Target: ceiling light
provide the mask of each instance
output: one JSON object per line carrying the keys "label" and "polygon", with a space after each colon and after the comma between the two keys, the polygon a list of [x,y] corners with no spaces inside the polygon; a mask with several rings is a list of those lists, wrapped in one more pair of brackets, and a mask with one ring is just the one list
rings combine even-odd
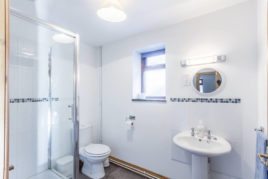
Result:
{"label": "ceiling light", "polygon": [[71,37],[61,33],[53,35],[53,37],[52,37],[54,41],[58,43],[69,44],[74,42],[74,38]]}
{"label": "ceiling light", "polygon": [[183,67],[190,66],[199,65],[208,64],[222,62],[226,61],[226,56],[224,55],[217,55],[219,56],[214,56],[202,57],[198,58],[186,59],[181,61],[181,66]]}
{"label": "ceiling light", "polygon": [[127,17],[126,13],[121,9],[121,5],[119,1],[114,1],[109,0],[111,1],[106,2],[106,4],[101,8],[97,11],[97,15],[102,19],[106,21],[113,22],[120,22],[124,21]]}

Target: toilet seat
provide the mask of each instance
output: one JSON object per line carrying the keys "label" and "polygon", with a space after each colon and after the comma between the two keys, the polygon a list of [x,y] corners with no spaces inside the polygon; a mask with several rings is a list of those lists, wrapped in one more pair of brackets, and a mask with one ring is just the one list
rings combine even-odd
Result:
{"label": "toilet seat", "polygon": [[84,149],[84,153],[88,156],[92,156],[96,157],[106,155],[110,153],[111,151],[111,150],[108,146],[101,144],[91,144],[87,146]]}

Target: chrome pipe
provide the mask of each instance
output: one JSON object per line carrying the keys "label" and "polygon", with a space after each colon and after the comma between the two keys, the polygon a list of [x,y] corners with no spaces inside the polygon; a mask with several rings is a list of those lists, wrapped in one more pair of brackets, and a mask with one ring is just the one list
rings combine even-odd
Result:
{"label": "chrome pipe", "polygon": [[52,157],[52,81],[51,77],[52,69],[52,47],[50,47],[50,49],[48,57],[48,74],[49,82],[48,86],[49,90],[48,94],[49,102],[49,110],[48,108],[49,113],[48,118],[49,116],[48,123],[49,123],[48,130],[48,169],[52,169],[52,164],[51,166],[52,160],[51,161]]}
{"label": "chrome pipe", "polygon": [[73,80],[74,91],[73,92],[73,99],[74,103],[73,108],[73,121],[74,136],[73,134],[74,140],[74,179],[78,179],[79,177],[79,164],[80,160],[79,153],[79,96],[78,92],[79,82],[79,53],[80,47],[79,49],[80,40],[80,36],[77,34],[75,37],[75,46],[74,59],[74,63],[73,70],[74,68],[73,75],[74,79]]}

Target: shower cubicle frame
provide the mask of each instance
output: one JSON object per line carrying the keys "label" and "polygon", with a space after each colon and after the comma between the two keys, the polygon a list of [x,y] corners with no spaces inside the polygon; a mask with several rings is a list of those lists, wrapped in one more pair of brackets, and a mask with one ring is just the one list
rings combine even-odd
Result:
{"label": "shower cubicle frame", "polygon": [[[10,14],[28,22],[34,24],[39,25],[45,28],[62,33],[75,39],[74,59],[73,72],[73,88],[74,86],[73,95],[73,108],[72,112],[73,126],[74,131],[73,135],[74,143],[73,149],[74,153],[73,152],[74,160],[74,179],[78,179],[79,175],[79,116],[78,118],[79,102],[78,90],[79,80],[79,47],[80,39],[79,34],[74,33],[58,26],[47,22],[41,19],[30,17],[15,9],[11,8],[10,7],[9,12]],[[51,167],[50,162],[51,164],[51,142],[52,138],[51,133],[51,125],[49,128],[49,146],[48,150],[49,158],[49,167]],[[9,95],[6,95],[6,112],[8,115],[9,111]],[[9,153],[8,151],[6,155],[7,155],[5,163],[5,168],[9,168],[12,164],[9,163],[8,158]],[[9,78],[8,69],[8,61],[6,58],[6,77]],[[9,136],[7,135],[5,140],[7,141],[7,149],[9,149]],[[7,124],[7,129],[9,129],[9,117],[7,114],[6,118]],[[6,85],[6,90],[9,91],[9,86],[8,81],[7,79]],[[4,179],[8,179],[8,172],[6,172],[6,178]],[[9,25],[9,21],[7,24]],[[11,47],[6,47],[9,48]]]}

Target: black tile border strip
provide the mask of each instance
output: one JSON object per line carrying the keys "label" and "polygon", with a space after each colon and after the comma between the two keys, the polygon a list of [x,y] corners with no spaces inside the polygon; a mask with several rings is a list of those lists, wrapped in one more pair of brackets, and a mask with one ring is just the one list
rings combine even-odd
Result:
{"label": "black tile border strip", "polygon": [[[12,103],[29,103],[44,102],[49,102],[49,98],[12,98],[14,99],[10,99],[9,102]],[[59,101],[59,98],[52,98],[52,101]]]}
{"label": "black tile border strip", "polygon": [[165,103],[168,101],[165,99],[132,99],[133,102],[158,102]]}
{"label": "black tile border strip", "polygon": [[171,103],[172,102],[185,103],[225,103],[236,104],[241,103],[241,99],[239,98],[170,98]]}

